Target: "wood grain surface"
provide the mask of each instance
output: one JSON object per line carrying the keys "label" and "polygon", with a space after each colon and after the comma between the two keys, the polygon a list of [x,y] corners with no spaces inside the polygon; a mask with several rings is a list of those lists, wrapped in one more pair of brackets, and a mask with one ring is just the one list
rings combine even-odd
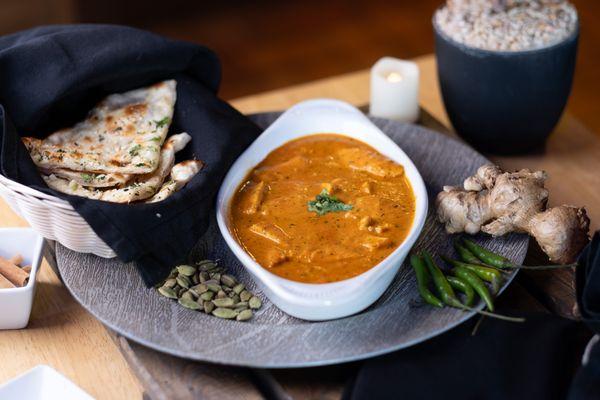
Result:
{"label": "wood grain surface", "polygon": [[[133,375],[102,325],[76,304],[45,262],[38,277],[39,285],[30,325],[36,328],[12,332],[0,332],[0,384],[39,363],[52,365],[98,399],[128,398],[141,398],[141,387]],[[551,202],[555,204],[562,202],[586,205],[592,220],[592,229],[600,227],[600,193],[597,189],[600,179],[596,172],[600,169],[600,142],[581,122],[566,113],[550,139],[547,151],[543,154],[516,157],[492,158],[505,168],[538,167],[551,171],[550,187],[552,191]],[[231,103],[243,112],[250,113],[284,109],[301,100],[317,97],[331,97],[338,98],[359,106],[367,104],[369,96],[369,71],[359,71],[292,87],[237,99]],[[287,390],[298,398],[338,398],[344,378],[337,376],[328,381],[327,372],[317,371],[313,376],[279,370],[276,376]],[[421,73],[420,102],[422,107],[443,123],[448,124],[439,93],[433,56],[417,58]],[[518,280],[509,289],[500,302],[512,300],[519,308],[527,306],[543,309],[542,305],[525,290]],[[4,202],[0,200],[0,226],[26,226],[25,222],[14,214]],[[169,385],[158,373],[154,378],[162,384]],[[95,368],[79,368],[84,363],[92,364]],[[541,287],[552,293],[555,285]],[[87,340],[73,340],[84,336]],[[317,387],[323,380],[324,386]]]}
{"label": "wood grain surface", "polygon": [[251,370],[242,368],[218,366],[206,363],[191,362],[157,352],[130,341],[119,335],[112,333],[123,354],[153,400],[192,399],[253,400],[263,399],[263,395],[254,384],[250,376]]}
{"label": "wood grain surface", "polygon": [[[90,314],[81,307],[69,293],[49,266],[45,259],[37,278],[37,289],[29,325],[25,330],[0,331],[0,384],[40,364],[49,365],[73,381],[91,395],[99,399],[118,399],[141,398],[142,389],[117,347],[111,340],[108,331]],[[0,199],[0,225],[5,226],[28,226],[25,222],[10,210],[4,201]]]}

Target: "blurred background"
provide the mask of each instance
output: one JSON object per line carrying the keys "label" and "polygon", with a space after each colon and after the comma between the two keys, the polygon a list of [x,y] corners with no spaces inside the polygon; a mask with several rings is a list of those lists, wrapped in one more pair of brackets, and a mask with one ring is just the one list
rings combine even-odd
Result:
{"label": "blurred background", "polygon": [[[433,52],[431,16],[442,0],[330,0],[326,1],[310,0],[232,0],[210,1],[169,0],[157,3],[145,0],[0,0],[0,35],[42,24],[83,22],[125,24],[146,29],[175,38],[205,44],[217,52],[221,59],[223,68],[222,98],[229,99],[370,67],[377,59],[385,55],[409,58]],[[600,132],[600,114],[597,102],[600,91],[600,79],[595,75],[600,69],[600,24],[595,20],[600,14],[600,0],[572,0],[580,13],[581,35],[577,68],[573,92],[568,106],[570,111],[579,117],[594,131]]]}

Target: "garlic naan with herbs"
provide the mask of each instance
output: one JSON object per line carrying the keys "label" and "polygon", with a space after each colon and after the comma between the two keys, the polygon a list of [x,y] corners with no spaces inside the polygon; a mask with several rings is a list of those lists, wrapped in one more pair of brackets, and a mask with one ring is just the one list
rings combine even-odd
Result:
{"label": "garlic naan with herbs", "polygon": [[101,173],[78,171],[69,170],[69,169],[58,168],[50,170],[45,169],[41,169],[41,172],[46,175],[52,175],[78,183],[79,185],[97,188],[103,188],[115,186],[121,186],[128,182],[134,175],[130,174],[108,173]]}
{"label": "garlic naan with herbs", "polygon": [[[53,189],[64,193],[92,199],[120,203],[126,203],[148,199],[156,194],[161,188],[165,179],[172,171],[175,159],[175,153],[181,150],[188,144],[191,139],[190,135],[186,133],[179,134],[170,136],[164,144],[160,153],[161,157],[158,168],[151,173],[147,174],[135,175],[125,186],[107,189],[103,189],[83,186],[72,180],[70,181],[54,175],[44,176],[43,178],[48,186]],[[162,200],[172,193],[161,197]],[[200,170],[198,168],[192,176]]]}
{"label": "garlic naan with herbs", "polygon": [[203,168],[204,164],[201,160],[186,160],[174,165],[171,170],[170,179],[164,182],[162,186],[154,196],[144,201],[147,203],[153,203],[163,201],[174,193],[178,191],[183,187]]}
{"label": "garlic naan with herbs", "polygon": [[153,172],[159,166],[161,147],[166,137],[173,115],[176,98],[176,80],[167,80],[148,87],[108,96],[93,109],[85,120],[70,128],[60,130],[43,139],[28,137],[22,138],[34,162],[39,168],[49,171],[61,169],[71,171],[82,171],[87,173],[146,174]]}

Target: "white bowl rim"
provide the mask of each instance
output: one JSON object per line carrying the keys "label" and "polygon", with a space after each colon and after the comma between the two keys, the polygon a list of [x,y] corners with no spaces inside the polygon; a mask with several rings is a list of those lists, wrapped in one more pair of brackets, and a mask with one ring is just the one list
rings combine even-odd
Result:
{"label": "white bowl rim", "polygon": [[[348,103],[336,99],[318,98],[300,102],[288,109],[271,124],[239,157],[231,167],[223,181],[218,194],[216,211],[218,226],[227,244],[242,264],[261,280],[275,294],[281,298],[299,305],[313,305],[314,300],[297,296],[289,292],[284,287],[295,286],[299,288],[335,291],[341,288],[361,281],[365,283],[374,281],[394,266],[388,264],[388,260],[413,246],[421,232],[426,220],[428,208],[428,197],[424,182],[418,170],[412,161],[403,150],[377,127],[361,112],[355,107]],[[234,174],[240,167],[241,161],[261,143],[261,138],[268,134],[270,130],[275,129],[282,119],[287,115],[314,106],[328,106],[359,114],[364,118],[364,123],[369,124],[378,135],[392,147],[397,154],[404,158],[403,165],[406,170],[411,169],[414,173],[413,178],[408,178],[415,196],[415,213],[411,227],[405,239],[384,259],[376,265],[356,276],[344,280],[328,283],[307,283],[290,280],[279,276],[269,271],[253,259],[242,247],[234,237],[229,228],[229,210],[230,202],[235,190],[225,199],[226,192],[231,185],[237,189],[241,181],[231,182]],[[307,132],[306,134],[298,135],[295,139],[303,137],[327,132]],[[268,153],[276,149],[282,145],[268,148]],[[337,134],[353,137],[342,132],[333,132]],[[368,145],[374,147],[370,142],[362,140]]]}

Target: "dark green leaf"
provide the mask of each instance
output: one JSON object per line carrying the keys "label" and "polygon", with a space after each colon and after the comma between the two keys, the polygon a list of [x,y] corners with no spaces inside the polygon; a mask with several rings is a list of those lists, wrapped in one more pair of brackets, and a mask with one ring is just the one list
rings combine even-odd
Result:
{"label": "dark green leaf", "polygon": [[308,211],[312,212],[316,212],[319,216],[332,212],[348,211],[352,209],[352,205],[346,204],[341,201],[336,197],[329,194],[326,189],[323,189],[321,193],[317,195],[315,200],[308,202]]}
{"label": "dark green leaf", "polygon": [[141,150],[141,145],[137,144],[133,146],[129,151],[130,156],[137,156],[139,152],[140,148]]}
{"label": "dark green leaf", "polygon": [[169,124],[170,122],[170,118],[168,117],[164,117],[164,118],[160,120],[154,121],[156,125],[157,128],[161,128],[164,126]]}

